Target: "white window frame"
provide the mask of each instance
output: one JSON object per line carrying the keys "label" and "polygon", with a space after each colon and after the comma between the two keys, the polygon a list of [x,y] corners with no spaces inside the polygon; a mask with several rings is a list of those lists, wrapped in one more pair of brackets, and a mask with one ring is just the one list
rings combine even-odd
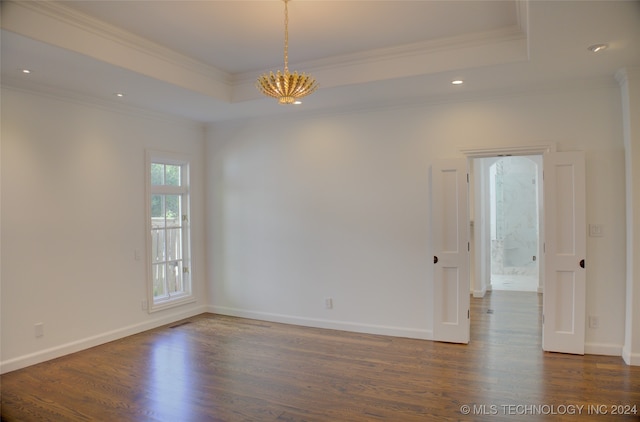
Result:
{"label": "white window frame", "polygon": [[[145,162],[146,184],[146,240],[148,313],[150,313],[191,303],[196,301],[193,286],[193,269],[191,253],[191,206],[190,183],[190,168],[191,160],[189,156],[175,153],[150,150],[147,149]],[[159,300],[155,298],[154,291],[152,245],[152,224],[151,199],[153,194],[170,195],[182,195],[182,214],[187,218],[182,223],[182,252],[183,268],[187,269],[183,274],[184,292]],[[154,163],[160,164],[175,165],[181,166],[181,186],[159,185],[151,185],[151,168]]]}

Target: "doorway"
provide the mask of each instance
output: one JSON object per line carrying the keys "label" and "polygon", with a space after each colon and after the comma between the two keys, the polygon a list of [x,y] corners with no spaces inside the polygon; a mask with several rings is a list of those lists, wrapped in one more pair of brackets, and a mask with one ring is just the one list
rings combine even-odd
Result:
{"label": "doorway", "polygon": [[[476,158],[534,154],[544,157],[544,190],[544,206],[540,200],[539,226],[545,228],[539,232],[538,252],[543,244],[545,253],[538,257],[540,285],[544,288],[543,303],[544,320],[542,342],[543,350],[584,355],[586,278],[585,261],[586,248],[585,181],[585,152],[556,152],[553,146],[461,150],[466,158],[438,159],[431,165],[431,217],[433,257],[433,339],[440,342],[469,343],[470,289],[474,297],[484,297],[490,282],[489,245],[483,245],[491,237],[487,222],[490,214],[485,201],[477,200],[487,193],[488,183],[481,179],[489,173],[480,171],[469,171],[469,166],[476,164]],[[471,184],[470,176],[476,176]]]}
{"label": "doorway", "polygon": [[483,311],[474,317],[487,322],[490,329],[477,333],[471,332],[471,337],[485,341],[500,341],[493,329],[509,326],[527,337],[538,337],[531,344],[540,348],[542,341],[542,301],[540,277],[541,272],[540,261],[540,217],[543,213],[542,200],[542,155],[509,155],[492,157],[472,158],[470,168],[473,181],[470,185],[470,192],[472,221],[471,234],[474,238],[474,252],[471,257],[472,274],[477,275],[472,281],[474,298],[471,306]]}
{"label": "doorway", "polygon": [[539,292],[539,272],[538,257],[539,233],[540,197],[539,171],[541,164],[541,156],[508,156],[495,159],[484,158],[491,161],[489,168],[489,196],[481,199],[489,201],[490,263],[491,274],[490,281],[491,290],[501,290]]}
{"label": "doorway", "polygon": [[483,297],[487,291],[498,290],[521,291],[542,293],[542,259],[540,235],[543,211],[542,172],[542,155],[519,155],[475,158],[471,160],[471,171],[473,182],[471,186],[471,234],[474,246],[471,258],[472,272],[472,292],[475,297]]}

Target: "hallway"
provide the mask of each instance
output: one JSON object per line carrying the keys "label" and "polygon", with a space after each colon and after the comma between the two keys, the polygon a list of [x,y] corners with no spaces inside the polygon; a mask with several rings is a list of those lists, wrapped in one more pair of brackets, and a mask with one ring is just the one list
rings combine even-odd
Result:
{"label": "hallway", "polygon": [[493,354],[490,349],[497,346],[494,357],[504,355],[503,347],[508,346],[511,351],[519,350],[517,354],[525,351],[529,355],[542,357],[542,295],[533,292],[511,291],[493,291],[486,293],[485,298],[471,298],[471,343],[480,342],[489,348],[488,353]]}

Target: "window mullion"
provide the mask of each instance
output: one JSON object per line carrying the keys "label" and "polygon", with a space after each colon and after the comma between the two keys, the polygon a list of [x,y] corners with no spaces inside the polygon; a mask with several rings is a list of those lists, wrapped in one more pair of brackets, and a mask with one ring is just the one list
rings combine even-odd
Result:
{"label": "window mullion", "polygon": [[151,194],[172,195],[182,195],[188,193],[188,189],[184,186],[156,186],[151,187]]}
{"label": "window mullion", "polygon": [[[163,213],[164,229],[165,233],[164,238],[164,251],[165,273],[164,284],[166,295],[171,299],[171,292],[169,289],[169,251],[168,249],[169,235],[167,217],[167,212],[166,195],[163,195],[164,204]],[[165,182],[166,180],[166,170],[165,172]]]}

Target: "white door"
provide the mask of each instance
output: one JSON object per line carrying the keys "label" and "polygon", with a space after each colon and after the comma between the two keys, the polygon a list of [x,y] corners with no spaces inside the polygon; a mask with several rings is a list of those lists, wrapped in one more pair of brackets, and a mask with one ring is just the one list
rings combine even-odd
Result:
{"label": "white door", "polygon": [[434,340],[458,343],[469,343],[469,322],[470,289],[469,282],[469,239],[468,216],[468,181],[467,158],[451,160],[440,160],[432,165],[432,231],[434,258]]}
{"label": "white door", "polygon": [[543,300],[543,349],[549,351],[578,354],[584,354],[585,325],[586,265],[585,168],[583,152],[548,153],[544,157],[545,242],[545,282]]}

